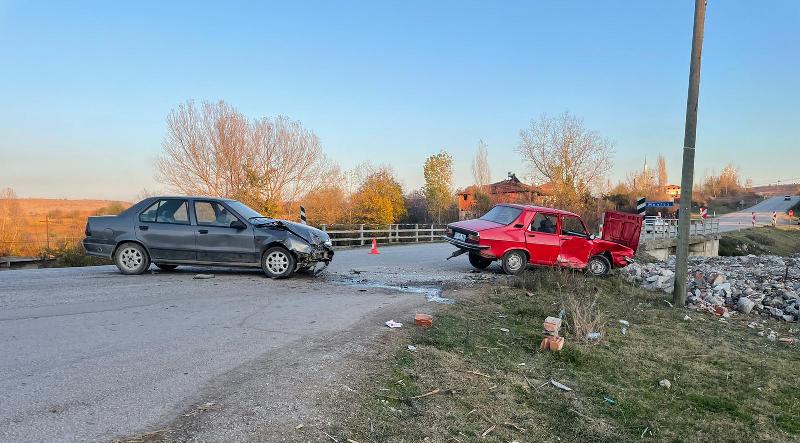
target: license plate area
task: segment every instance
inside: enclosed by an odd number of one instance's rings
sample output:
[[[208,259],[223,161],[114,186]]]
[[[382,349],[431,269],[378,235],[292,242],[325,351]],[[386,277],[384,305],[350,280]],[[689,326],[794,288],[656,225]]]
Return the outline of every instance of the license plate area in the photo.
[[[466,234],[458,232],[455,232],[454,235],[455,240],[466,241]]]

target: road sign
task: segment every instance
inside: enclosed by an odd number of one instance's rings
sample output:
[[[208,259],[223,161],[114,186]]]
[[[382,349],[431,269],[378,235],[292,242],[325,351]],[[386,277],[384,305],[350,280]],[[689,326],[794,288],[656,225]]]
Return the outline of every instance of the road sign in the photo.
[[[642,197],[637,200],[637,214],[644,214],[646,211],[646,198]]]
[[[700,217],[704,219],[707,219],[708,217],[707,212],[707,208],[703,207],[701,207],[700,210]]]
[[[791,208],[788,212],[788,216],[790,217],[794,217],[794,212]]]
[[[646,207],[671,207],[675,204],[674,203],[673,201],[647,201],[646,203]]]

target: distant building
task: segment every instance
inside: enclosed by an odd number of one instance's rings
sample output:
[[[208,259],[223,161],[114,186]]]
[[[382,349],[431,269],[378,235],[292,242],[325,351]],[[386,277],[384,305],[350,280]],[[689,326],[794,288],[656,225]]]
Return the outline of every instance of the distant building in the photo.
[[[669,184],[667,184],[665,190],[666,193],[669,198],[676,199],[680,198],[681,191],[681,187],[679,185]]]
[[[509,178],[505,180],[487,185],[485,189],[493,203],[519,203],[526,204],[547,205],[551,200],[552,193],[548,184],[540,186],[527,185],[519,180],[514,173],[509,173]],[[460,219],[467,219],[481,216],[475,208],[475,194],[479,187],[472,185],[457,194],[457,199]]]

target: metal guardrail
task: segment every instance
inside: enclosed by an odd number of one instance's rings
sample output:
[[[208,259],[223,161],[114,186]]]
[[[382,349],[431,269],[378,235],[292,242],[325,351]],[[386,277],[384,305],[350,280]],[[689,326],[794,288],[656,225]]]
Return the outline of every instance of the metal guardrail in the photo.
[[[670,239],[677,238],[678,230],[678,221],[673,219],[666,219],[664,224],[650,227],[646,226],[642,227],[641,239],[645,240]],[[719,229],[720,221],[717,217],[704,220],[691,220],[689,232],[690,236],[699,235],[715,235],[720,233]]]
[[[361,246],[369,245],[374,238],[378,244],[392,244],[430,242],[439,241],[446,230],[446,225],[426,224],[406,224],[372,225],[362,224],[358,225],[321,225],[320,228],[330,236],[334,247]]]

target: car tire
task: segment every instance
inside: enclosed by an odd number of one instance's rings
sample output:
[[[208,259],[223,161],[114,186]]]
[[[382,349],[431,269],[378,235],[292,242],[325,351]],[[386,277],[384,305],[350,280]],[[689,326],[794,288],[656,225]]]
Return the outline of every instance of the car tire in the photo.
[[[296,265],[296,261],[292,253],[285,248],[280,246],[275,246],[268,249],[263,253],[261,261],[262,269],[267,276],[271,278],[286,278],[292,275],[295,270]]]
[[[505,253],[502,259],[502,268],[505,273],[509,275],[519,275],[527,268],[527,254],[520,250],[513,250]]]
[[[178,265],[169,264],[155,263],[155,266],[164,271],[171,271],[175,270],[178,266]]]
[[[491,264],[493,260],[483,257],[478,254],[473,253],[469,253],[469,256],[468,256],[470,264],[477,269],[482,270],[487,268]]]
[[[598,277],[604,277],[610,274],[611,269],[611,265],[609,261],[605,256],[599,255],[595,255],[590,258],[587,264],[586,268],[588,273],[593,276]]]
[[[122,274],[129,275],[138,275],[144,273],[150,266],[150,259],[148,254],[144,247],[137,243],[127,242],[120,245],[116,250],[114,254],[114,262]]]

